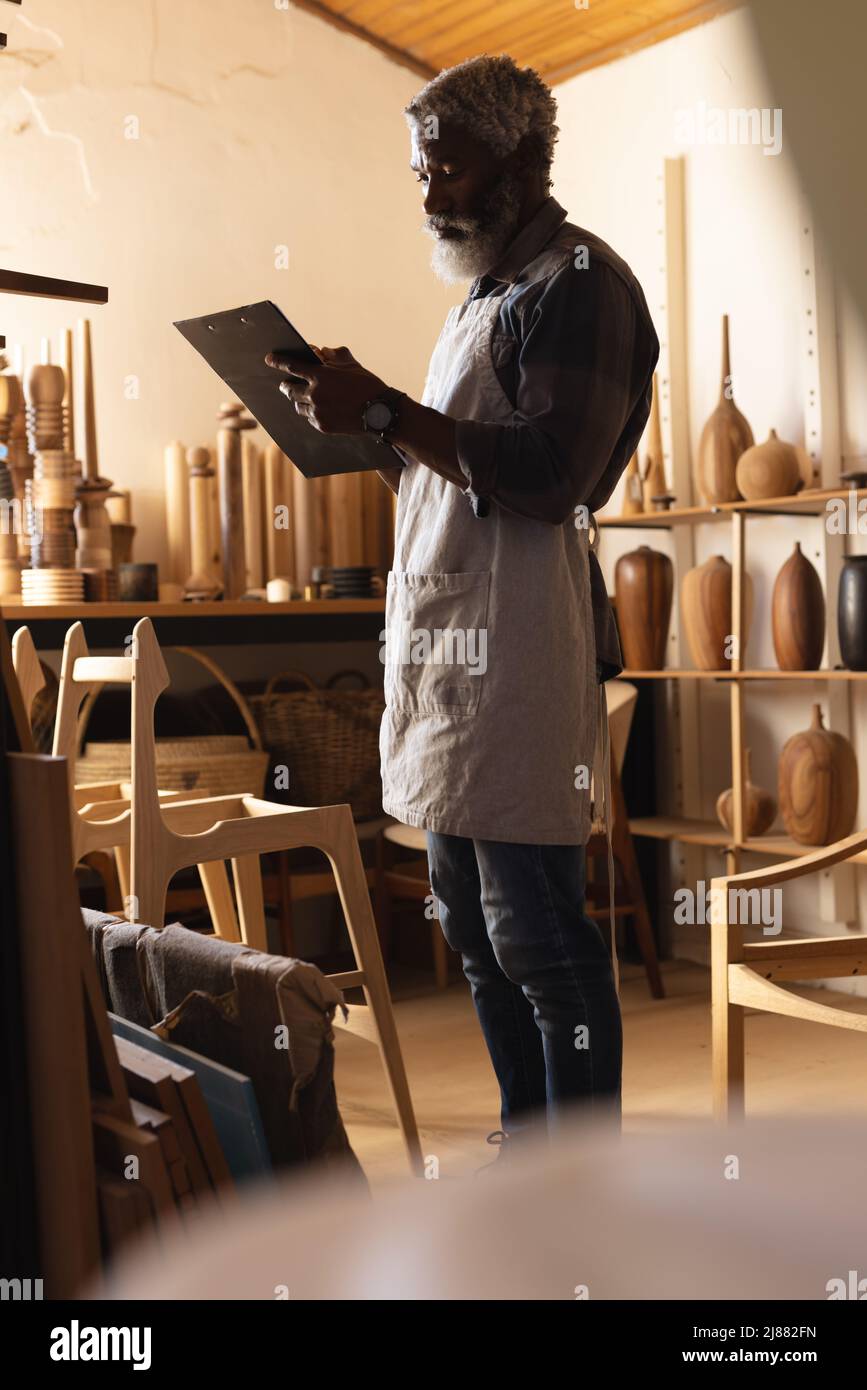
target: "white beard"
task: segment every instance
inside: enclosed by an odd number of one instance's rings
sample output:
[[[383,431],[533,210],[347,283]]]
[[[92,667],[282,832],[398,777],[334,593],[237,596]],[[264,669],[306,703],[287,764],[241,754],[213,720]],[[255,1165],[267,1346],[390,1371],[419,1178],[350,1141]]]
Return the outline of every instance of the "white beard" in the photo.
[[[441,223],[460,230],[464,235],[456,237],[436,237],[436,218],[429,219],[423,230],[435,238],[431,256],[431,267],[438,278],[448,284],[474,279],[491,269],[514,238],[521,195],[519,187],[510,179],[503,179],[494,189],[480,217],[471,219],[463,217],[441,218]]]

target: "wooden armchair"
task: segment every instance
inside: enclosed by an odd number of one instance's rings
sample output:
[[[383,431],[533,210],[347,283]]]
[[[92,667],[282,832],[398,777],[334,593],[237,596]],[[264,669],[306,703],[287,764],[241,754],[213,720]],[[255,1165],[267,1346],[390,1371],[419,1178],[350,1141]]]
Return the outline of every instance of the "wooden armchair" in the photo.
[[[770,867],[712,879],[711,892],[712,1045],[713,1115],[721,1123],[743,1119],[745,1110],[744,1085],[744,1008],[750,1008],[867,1033],[867,1016],[804,999],[779,986],[781,982],[844,977],[867,973],[867,939],[864,934],[749,943],[743,941],[742,895],[760,892],[844,861],[867,848],[867,831],[861,831],[829,846]]]
[[[181,868],[232,861],[243,941],[256,949],[267,949],[259,856],[299,847],[317,848],[325,854],[332,868],[357,969],[330,977],[339,989],[362,988],[369,1011],[370,1031],[379,1048],[412,1171],[420,1173],[422,1164],[418,1134],[351,808],[348,804],[309,808],[278,805],[253,796],[231,795],[162,803],[158,792],[154,732],[154,709],[159,695],[168,687],[169,677],[151,621],[143,618],[134,628],[130,655],[119,657],[78,656],[63,673],[60,684],[85,690],[100,682],[127,684],[131,690],[132,796],[130,826],[132,919],[159,928],[163,926],[167,888],[172,876]]]

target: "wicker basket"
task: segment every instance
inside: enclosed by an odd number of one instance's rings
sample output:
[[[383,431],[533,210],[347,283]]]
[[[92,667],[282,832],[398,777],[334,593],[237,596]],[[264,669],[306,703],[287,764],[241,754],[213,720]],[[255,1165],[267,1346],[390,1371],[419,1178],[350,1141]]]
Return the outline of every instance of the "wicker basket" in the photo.
[[[289,670],[270,679],[263,694],[249,700],[264,744],[270,752],[275,769],[284,766],[288,769],[288,786],[281,799],[296,805],[329,805],[349,802],[356,821],[382,816],[382,792],[380,772],[379,732],[384,706],[383,692],[370,688],[361,672],[342,672],[332,677],[326,688],[317,688],[306,674]],[[346,691],[333,689],[337,681],[349,675],[360,679],[366,688]],[[304,686],[302,690],[277,691],[278,684],[289,679]],[[279,789],[269,794],[276,798],[281,795]]]
[[[177,647],[169,649],[190,656],[207,669],[232,697],[244,721],[249,735],[219,735],[155,739],[157,785],[165,790],[202,792],[207,795],[262,795],[270,755],[264,750],[257,726],[243,695],[215,661],[192,648]],[[100,782],[129,781],[131,774],[131,751],[129,742],[90,742],[75,764],[77,785]],[[99,686],[84,701],[79,722],[79,747],[83,740],[94,702],[99,692]]]

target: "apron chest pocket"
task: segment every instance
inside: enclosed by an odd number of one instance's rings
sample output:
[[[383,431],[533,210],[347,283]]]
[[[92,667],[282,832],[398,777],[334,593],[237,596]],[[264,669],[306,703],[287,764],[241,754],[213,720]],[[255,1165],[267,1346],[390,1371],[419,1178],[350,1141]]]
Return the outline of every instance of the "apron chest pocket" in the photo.
[[[469,716],[477,711],[487,663],[487,619],[491,571],[425,574],[391,571],[388,576],[386,609],[385,696],[388,705],[411,714],[440,713]]]

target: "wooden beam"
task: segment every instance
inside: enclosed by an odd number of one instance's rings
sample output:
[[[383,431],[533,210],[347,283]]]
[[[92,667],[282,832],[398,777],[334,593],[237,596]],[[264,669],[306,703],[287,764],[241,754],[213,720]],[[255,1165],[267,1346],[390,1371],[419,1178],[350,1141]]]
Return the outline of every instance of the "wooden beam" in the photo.
[[[0,269],[0,293],[5,293],[102,304],[108,302],[108,291],[106,287],[75,281]]]

